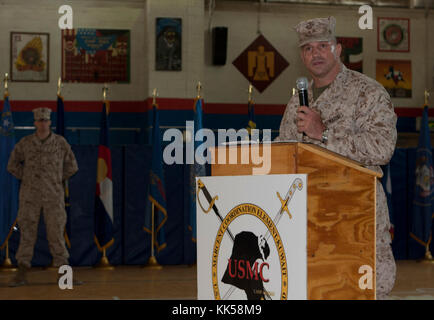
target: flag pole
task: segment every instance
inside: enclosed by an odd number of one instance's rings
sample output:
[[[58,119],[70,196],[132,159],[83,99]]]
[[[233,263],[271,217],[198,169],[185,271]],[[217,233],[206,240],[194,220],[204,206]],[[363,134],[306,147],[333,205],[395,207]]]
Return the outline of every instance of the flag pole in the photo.
[[[60,97],[61,95],[62,81],[60,76],[58,79],[57,91],[57,95]]]
[[[249,83],[248,92],[248,100],[249,102],[252,101],[252,94],[253,88],[251,83]]]
[[[156,269],[161,269],[162,267],[158,262],[155,256],[154,245],[155,241],[155,206],[154,202],[151,201],[151,255],[146,265],[145,264],[145,268]],[[156,105],[157,90],[155,87],[153,90],[153,105]]]
[[[156,105],[156,100],[157,94],[158,96],[157,90],[155,87],[153,90],[153,99],[152,101],[153,105]]]
[[[158,269],[156,270],[162,269],[162,267],[158,262],[155,256],[154,250],[155,228],[155,205],[152,201],[151,204],[151,221],[152,219],[151,226],[151,255],[146,265],[145,264],[145,268],[154,269]]]
[[[430,247],[431,239],[432,239],[430,236],[430,238],[425,246],[425,254],[424,258],[417,260],[417,262],[429,264],[434,264],[434,260],[429,248]]]
[[[58,266],[57,268],[54,264],[54,260],[53,258],[50,265],[45,267],[44,269],[47,270],[58,270]],[[60,97],[61,93],[61,85],[62,87],[61,77],[58,78],[57,91],[57,96]]]
[[[106,83],[105,82],[102,90],[103,92],[103,100],[105,103],[107,99],[108,87]]]
[[[200,99],[201,97],[201,92],[202,86],[200,81],[199,80],[196,87],[197,91],[197,99]]]
[[[202,84],[199,80],[196,86],[197,94],[197,95],[196,99],[198,100],[202,98],[201,95]],[[196,261],[195,261],[187,266],[189,267],[196,267],[197,265],[197,259],[196,257]],[[196,201],[196,192],[194,192],[194,200],[192,199],[189,200],[191,201]],[[192,239],[193,242],[196,243],[196,241],[193,236],[198,236],[193,234]],[[193,135],[192,140],[194,144],[194,138],[195,132],[193,132]],[[188,228],[193,232],[193,225]],[[196,104],[195,102],[194,109],[195,114],[196,112]],[[195,166],[195,164],[193,164],[189,166]],[[189,169],[194,171],[196,169],[192,168],[194,169]],[[193,173],[195,177],[196,174]],[[197,230],[196,228],[196,232],[197,234]],[[196,215],[196,213],[193,214]]]
[[[114,266],[111,265],[107,257],[106,253],[106,249],[105,247],[101,249],[103,254],[101,258],[101,259],[97,265],[95,265],[95,268],[106,270],[113,270],[115,269]]]
[[[432,255],[430,251],[430,244],[432,239],[432,235],[431,235],[425,246],[425,257],[417,261],[419,262],[433,264],[434,264],[434,260]],[[429,97],[430,95],[428,90],[426,89],[425,88],[424,95],[424,106],[429,106]]]
[[[155,205],[156,204],[152,203],[151,208],[152,212],[151,217],[152,220],[151,225],[152,230],[151,235],[151,258],[155,258],[154,259],[156,263],[156,261],[154,249],[154,242],[155,236],[154,232],[155,224],[155,215],[154,217],[155,211]]]
[[[431,263],[434,263],[434,260],[429,248],[430,244],[430,242],[429,240],[426,246],[426,250],[424,260]]]
[[[63,100],[63,98],[61,94],[62,87],[63,87],[62,79],[59,75],[57,87],[57,97]],[[71,249],[71,245],[70,240],[68,236],[66,224],[65,226],[64,236],[66,243],[67,247]],[[69,198],[69,184],[68,179],[64,181],[64,186],[65,194],[66,198]],[[65,203],[65,207],[70,205],[69,203]],[[57,113],[59,114],[59,109],[57,109]],[[65,211],[68,213],[66,209]],[[58,127],[57,130],[59,130]],[[58,123],[59,125],[59,120]]]
[[[9,94],[8,87],[9,77],[8,73],[5,73],[4,82],[4,96],[8,96]]]
[[[102,255],[101,259],[97,265],[95,265],[95,268],[106,270],[114,270],[114,266],[111,265],[107,257],[106,252],[106,248],[105,246],[101,248],[100,251],[102,251]],[[102,88],[103,96],[103,102],[106,103],[107,101],[108,90],[109,90],[107,83],[104,83],[103,90]],[[106,107],[106,114],[108,114],[107,105]]]
[[[247,102],[248,110],[248,124],[247,128],[248,134],[245,139],[246,141],[250,141],[251,137],[251,131],[252,129],[251,124],[251,120],[250,116],[251,112],[252,96],[253,87],[251,83],[249,81],[248,92],[248,104]]]
[[[0,267],[0,271],[2,272],[13,271],[17,271],[17,269],[12,263],[10,258],[9,257],[9,246],[8,241],[10,240],[6,240],[5,249],[5,253],[6,255],[3,263]]]
[[[9,239],[7,239],[5,245],[5,258],[3,263],[0,267],[0,271],[17,271],[17,268],[14,267],[9,257]],[[8,89],[9,76],[8,73],[5,73],[4,82],[4,95],[6,98],[9,94]]]

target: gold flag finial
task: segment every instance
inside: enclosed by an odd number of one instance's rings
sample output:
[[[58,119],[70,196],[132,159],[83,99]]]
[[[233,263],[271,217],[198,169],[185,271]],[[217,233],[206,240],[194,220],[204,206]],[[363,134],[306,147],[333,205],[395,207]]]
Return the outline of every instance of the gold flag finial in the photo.
[[[251,83],[249,83],[248,92],[248,100],[251,101],[252,101],[252,97],[253,87]]]
[[[109,89],[107,83],[104,83],[103,90],[102,88],[103,92],[103,101],[106,101],[107,99],[108,91]]]
[[[57,89],[57,95],[60,96],[61,96],[61,89],[63,86],[62,82],[61,77],[58,78]]]
[[[5,73],[4,82],[4,94],[7,95],[8,95],[8,89],[9,77],[8,73]]]
[[[292,96],[296,95],[296,88],[292,88]]]
[[[424,105],[428,105],[429,101],[429,97],[430,95],[429,91],[425,89],[424,93],[425,103]]]
[[[202,86],[200,81],[198,81],[198,83],[196,87],[197,91],[197,98],[200,99],[201,97],[201,92]]]
[[[158,95],[157,89],[155,87],[153,90],[153,105],[156,105],[156,98]]]

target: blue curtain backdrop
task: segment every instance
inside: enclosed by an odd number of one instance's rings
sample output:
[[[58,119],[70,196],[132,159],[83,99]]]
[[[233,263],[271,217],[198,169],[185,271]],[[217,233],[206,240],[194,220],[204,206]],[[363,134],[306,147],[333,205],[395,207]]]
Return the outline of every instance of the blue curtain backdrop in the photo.
[[[113,265],[126,264],[136,265],[146,263],[150,255],[150,236],[143,231],[148,188],[152,146],[146,145],[129,145],[121,147],[111,147],[113,172],[114,230],[115,243],[107,251],[108,258]],[[96,264],[101,256],[97,249],[93,239],[94,186],[96,182],[96,168],[97,146],[81,146],[73,145],[72,148],[78,162],[79,170],[77,174],[70,179],[71,209],[71,237],[70,264],[74,266],[87,266]],[[195,261],[196,254],[195,249],[188,242],[190,235],[183,226],[187,225],[189,220],[188,212],[184,213],[184,165],[164,165],[166,189],[168,204],[168,219],[165,226],[167,246],[159,255],[159,264],[189,264]],[[42,216],[39,225],[38,237],[32,262],[32,266],[46,266],[51,264],[51,256],[46,238],[45,226]],[[12,261],[16,263],[15,256],[19,241],[19,226],[10,239],[10,253]],[[0,263],[4,258],[4,249],[0,257]]]
[[[143,231],[145,217],[144,213],[147,197],[151,156],[151,145],[128,145],[112,148],[114,200],[114,231],[115,243],[107,252],[110,262],[115,265],[124,264],[136,265],[145,264],[150,255],[150,236]],[[96,264],[100,260],[100,255],[93,240],[93,229],[94,188],[96,181],[96,168],[97,146],[85,146],[73,145],[72,148],[78,161],[79,169],[78,173],[70,179],[72,231],[70,256],[70,264],[74,266],[87,266]],[[188,180],[183,178],[188,170],[186,165],[178,164],[176,165],[164,165],[166,190],[168,201],[168,220],[165,226],[167,248],[161,251],[159,258],[160,264],[190,264],[196,262],[196,247],[191,241],[191,233],[187,228],[189,221],[189,211],[184,209],[186,201],[185,197]],[[396,259],[413,259],[423,257],[424,249],[409,237],[414,180],[416,148],[396,149],[391,161],[393,219],[395,223],[395,230],[392,247]],[[43,266],[50,265],[52,260],[48,247],[42,216],[33,261],[33,266]],[[19,228],[13,234],[10,240],[10,253],[12,261],[16,264],[15,255],[19,240]],[[4,249],[0,254],[0,264],[4,258]]]

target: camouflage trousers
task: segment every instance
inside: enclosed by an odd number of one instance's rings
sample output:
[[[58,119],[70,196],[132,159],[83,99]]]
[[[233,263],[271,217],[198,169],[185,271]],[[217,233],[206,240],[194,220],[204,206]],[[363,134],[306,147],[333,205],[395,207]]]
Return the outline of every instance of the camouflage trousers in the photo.
[[[396,276],[396,265],[391,246],[391,237],[389,232],[390,228],[390,223],[389,214],[387,206],[387,201],[381,184],[377,181],[377,199],[376,208],[377,212],[376,219],[376,295],[378,300],[386,299],[393,288]]]
[[[17,217],[17,222],[20,229],[20,240],[18,250],[16,254],[16,258],[19,265],[30,267],[34,251],[34,247],[37,239],[38,226],[41,213],[43,214],[50,251],[53,258],[53,265],[57,267],[68,263],[69,254],[65,246],[64,231],[66,223],[66,212],[61,202],[56,203],[42,204],[36,204],[26,201],[20,204]]]
[[[390,245],[379,245],[377,242],[376,251],[377,249],[376,258],[376,292],[377,300],[383,300],[387,299],[394,286],[396,274],[396,266],[391,247]]]

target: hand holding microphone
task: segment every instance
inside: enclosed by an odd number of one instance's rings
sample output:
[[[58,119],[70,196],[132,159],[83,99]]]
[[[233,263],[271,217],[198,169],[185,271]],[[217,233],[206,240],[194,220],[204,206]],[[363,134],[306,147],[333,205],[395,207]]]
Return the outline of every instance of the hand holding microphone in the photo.
[[[298,90],[300,106],[297,110],[297,126],[298,132],[302,132],[309,137],[313,139],[320,140],[324,140],[323,133],[326,129],[322,122],[322,120],[319,113],[309,108],[308,91],[308,80],[304,77],[299,77],[296,82],[296,86]]]

